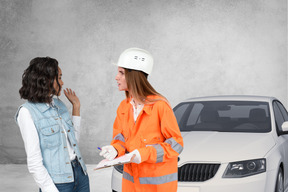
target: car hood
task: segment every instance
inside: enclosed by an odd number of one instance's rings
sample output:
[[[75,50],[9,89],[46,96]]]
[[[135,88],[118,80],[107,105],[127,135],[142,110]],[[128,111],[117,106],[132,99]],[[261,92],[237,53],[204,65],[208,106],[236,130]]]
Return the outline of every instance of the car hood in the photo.
[[[188,162],[201,162],[205,161],[214,162],[223,162],[221,163],[229,162],[252,159],[263,158],[267,153],[275,144],[275,142],[271,134],[272,133],[239,133],[217,132],[200,132],[194,131],[192,132],[182,132],[184,143],[184,148],[182,152],[179,157],[180,157],[179,165]]]

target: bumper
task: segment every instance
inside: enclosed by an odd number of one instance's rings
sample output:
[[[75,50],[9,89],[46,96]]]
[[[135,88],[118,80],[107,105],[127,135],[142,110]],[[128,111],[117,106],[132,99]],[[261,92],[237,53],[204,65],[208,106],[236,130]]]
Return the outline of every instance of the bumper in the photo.
[[[222,175],[215,175],[215,177],[207,181],[203,182],[178,182],[178,188],[177,192],[213,192],[217,191],[226,192],[244,192],[242,191],[249,192],[270,192],[275,190],[276,175],[276,171],[267,172],[252,176],[241,178],[222,178]]]
[[[114,191],[121,192],[122,190],[122,174],[118,172],[114,167],[113,169],[111,181],[111,187]]]
[[[222,166],[218,171],[218,173],[211,179],[207,181],[203,182],[178,182],[178,188],[177,192],[213,192],[217,191],[226,192],[232,192],[230,191],[237,192],[270,192],[275,190],[276,177],[278,170],[273,170],[267,171],[263,173],[247,177],[241,178],[222,178],[222,175],[225,170],[226,166]],[[120,173],[114,168],[113,170],[111,184],[112,189],[118,192],[122,192],[122,174]],[[288,190],[284,190],[287,192]]]

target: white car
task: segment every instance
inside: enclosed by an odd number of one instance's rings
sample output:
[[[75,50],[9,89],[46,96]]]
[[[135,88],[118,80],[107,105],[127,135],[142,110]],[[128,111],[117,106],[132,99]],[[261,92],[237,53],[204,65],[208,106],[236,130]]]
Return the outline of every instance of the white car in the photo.
[[[277,99],[272,97],[250,96],[216,96],[212,97],[206,97],[189,99],[180,103],[173,109],[184,140],[184,148],[179,157],[178,166],[178,192],[277,192],[282,192],[287,191],[288,179],[288,114],[284,106]],[[122,175],[121,171],[121,167],[115,167],[113,171],[112,180],[112,190],[120,192]]]

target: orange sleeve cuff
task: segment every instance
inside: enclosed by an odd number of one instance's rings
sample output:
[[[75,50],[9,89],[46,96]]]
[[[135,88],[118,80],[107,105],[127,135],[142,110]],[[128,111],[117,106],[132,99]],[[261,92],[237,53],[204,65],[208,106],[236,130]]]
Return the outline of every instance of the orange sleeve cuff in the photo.
[[[119,143],[116,143],[111,145],[116,149],[118,153],[118,157],[124,155],[126,151],[125,147]]]
[[[148,147],[139,148],[138,150],[141,156],[141,162],[145,162],[145,161],[149,163],[156,163],[157,157],[157,152],[155,148],[151,146],[146,146]]]

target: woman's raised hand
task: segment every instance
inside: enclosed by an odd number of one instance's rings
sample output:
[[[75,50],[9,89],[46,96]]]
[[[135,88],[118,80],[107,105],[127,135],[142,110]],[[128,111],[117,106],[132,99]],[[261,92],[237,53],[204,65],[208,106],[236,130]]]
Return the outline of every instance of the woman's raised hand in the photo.
[[[64,93],[67,98],[71,103],[73,106],[73,112],[72,112],[73,114],[71,115],[80,116],[80,101],[78,97],[77,96],[74,91],[69,88],[65,88],[67,89],[64,89]]]

